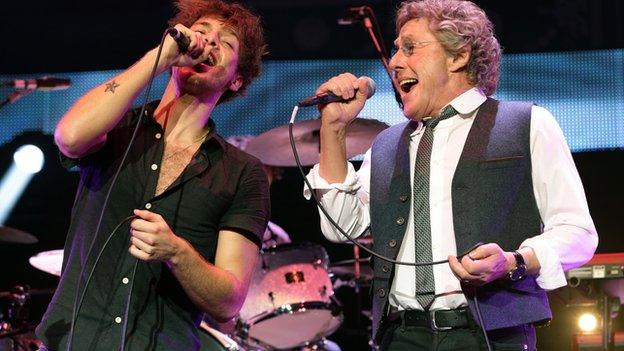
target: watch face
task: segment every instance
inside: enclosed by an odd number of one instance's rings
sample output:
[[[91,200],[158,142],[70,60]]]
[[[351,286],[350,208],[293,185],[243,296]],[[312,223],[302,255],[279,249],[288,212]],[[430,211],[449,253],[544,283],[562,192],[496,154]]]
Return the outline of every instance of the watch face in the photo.
[[[526,266],[524,265],[518,265],[515,269],[509,272],[509,279],[513,281],[517,281],[523,278],[526,272]]]

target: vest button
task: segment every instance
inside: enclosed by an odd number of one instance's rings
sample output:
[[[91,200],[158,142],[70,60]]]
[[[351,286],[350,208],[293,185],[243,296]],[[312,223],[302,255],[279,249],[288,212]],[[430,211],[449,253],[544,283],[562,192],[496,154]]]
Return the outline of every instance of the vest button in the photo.
[[[461,183],[457,184],[454,188],[454,190],[464,190],[468,188],[465,184]]]
[[[382,288],[377,291],[378,295],[380,298],[384,298],[386,295],[386,291]]]
[[[388,246],[392,248],[396,247],[397,243],[396,240],[392,239],[388,242]]]
[[[404,203],[408,200],[409,196],[407,195],[401,195],[399,198],[400,202]]]
[[[384,264],[383,266],[382,264],[382,268],[381,268],[383,272],[388,273],[390,271],[390,267],[389,266]]]
[[[400,217],[396,218],[396,224],[399,225],[403,225],[405,222],[405,218],[403,217]]]

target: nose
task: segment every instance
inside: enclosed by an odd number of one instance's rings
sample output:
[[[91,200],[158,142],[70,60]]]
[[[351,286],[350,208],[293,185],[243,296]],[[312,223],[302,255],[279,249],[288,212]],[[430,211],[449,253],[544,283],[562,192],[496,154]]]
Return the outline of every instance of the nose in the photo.
[[[400,56],[400,51],[397,50],[394,54],[390,57],[389,66],[392,70],[396,71],[397,67],[398,69],[400,64],[399,54]]]
[[[390,59],[388,65],[391,70],[393,74],[394,79],[396,79],[396,76],[399,71],[403,68],[400,58],[400,53],[398,50]]]
[[[220,44],[218,32],[214,31],[210,31],[204,35],[204,42],[211,46],[216,47]]]

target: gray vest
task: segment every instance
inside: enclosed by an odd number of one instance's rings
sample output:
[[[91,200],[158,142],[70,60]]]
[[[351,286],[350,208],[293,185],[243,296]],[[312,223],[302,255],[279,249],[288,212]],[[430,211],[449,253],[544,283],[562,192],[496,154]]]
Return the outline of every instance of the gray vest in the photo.
[[[501,102],[488,98],[478,111],[469,133],[452,181],[452,201],[454,229],[458,254],[465,251],[478,242],[499,244],[504,251],[516,250],[524,239],[542,233],[542,225],[533,192],[529,140],[530,129],[531,103]],[[411,203],[411,194],[409,152],[410,135],[416,126],[417,122],[407,122],[388,128],[379,134],[372,146],[371,181],[370,188],[371,231],[374,236],[374,250],[385,256],[396,258],[406,229]],[[534,277],[529,276],[515,283],[502,279],[477,289],[461,286],[473,313],[476,293],[485,328],[490,330],[551,319],[551,314],[546,294],[537,284]],[[394,265],[378,259],[373,260],[374,275],[372,287],[373,301],[373,330],[374,336],[384,321],[388,305],[388,296],[394,273]]]

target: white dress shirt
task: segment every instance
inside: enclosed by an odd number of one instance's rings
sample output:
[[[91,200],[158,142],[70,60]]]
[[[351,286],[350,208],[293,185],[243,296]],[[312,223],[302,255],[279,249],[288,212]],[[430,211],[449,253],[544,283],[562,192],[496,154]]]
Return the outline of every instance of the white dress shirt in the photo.
[[[532,170],[533,190],[544,228],[544,233],[526,233],[527,239],[519,247],[532,247],[541,266],[537,279],[538,285],[547,291],[566,285],[565,271],[579,266],[590,260],[597,246],[598,237],[588,209],[583,187],[562,131],[552,115],[544,108],[533,106],[531,112],[530,147]],[[447,259],[447,255],[457,255],[453,221],[451,190],[452,179],[470,129],[479,108],[487,98],[478,88],[472,88],[449,103],[457,110],[458,114],[439,123],[435,129],[431,157],[430,184],[430,207],[432,256],[434,261]],[[307,177],[319,196],[323,205],[346,232],[354,238],[370,223],[369,208],[370,148],[358,172],[348,162],[348,173],[343,184],[328,184],[318,173],[318,165],[314,166]],[[453,274],[448,264],[433,265],[436,299],[430,309],[443,309],[456,308],[466,304],[466,300],[461,291],[459,280]],[[389,297],[390,304],[400,309],[423,309],[415,298],[415,271],[413,266],[397,265]],[[411,205],[407,228],[397,257],[399,261],[414,262],[415,253],[413,213]],[[411,135],[409,149],[412,178],[416,154],[425,126],[421,123]],[[321,229],[326,238],[332,241],[341,242],[347,241],[321,213]],[[304,196],[310,197],[309,190],[304,186]]]

